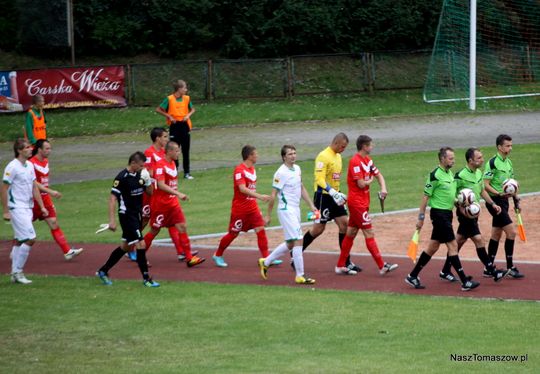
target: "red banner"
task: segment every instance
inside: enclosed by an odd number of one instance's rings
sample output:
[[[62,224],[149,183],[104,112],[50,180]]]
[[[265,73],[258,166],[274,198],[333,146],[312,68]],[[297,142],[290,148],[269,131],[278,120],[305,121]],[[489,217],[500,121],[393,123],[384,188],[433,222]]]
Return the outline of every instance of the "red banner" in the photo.
[[[33,70],[10,72],[9,76],[14,90],[10,90],[11,100],[21,105],[10,105],[8,111],[25,110],[32,105],[32,97],[39,94],[45,98],[45,108],[99,107],[119,107],[127,105],[125,96],[124,87],[125,74],[123,66],[112,66],[110,67],[74,68],[55,69]]]

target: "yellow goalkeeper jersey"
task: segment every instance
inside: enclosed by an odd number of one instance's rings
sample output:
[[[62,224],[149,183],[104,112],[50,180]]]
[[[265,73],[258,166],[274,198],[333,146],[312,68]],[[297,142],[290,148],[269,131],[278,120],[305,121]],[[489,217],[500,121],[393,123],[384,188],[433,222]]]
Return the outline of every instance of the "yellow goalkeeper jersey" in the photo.
[[[337,191],[340,191],[340,183],[342,167],[342,159],[341,154],[333,151],[330,146],[320,152],[315,160],[314,181],[314,189],[316,192],[323,191],[323,193],[327,193],[325,189],[328,185]]]

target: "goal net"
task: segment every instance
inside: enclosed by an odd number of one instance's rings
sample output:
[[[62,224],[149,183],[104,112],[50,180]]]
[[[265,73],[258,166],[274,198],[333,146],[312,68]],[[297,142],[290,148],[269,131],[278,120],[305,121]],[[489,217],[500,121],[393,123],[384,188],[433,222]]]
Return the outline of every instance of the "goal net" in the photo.
[[[477,0],[476,43],[476,99],[485,99],[540,95],[540,0]],[[429,103],[434,102],[468,100],[470,95],[469,80],[469,71],[470,57],[469,53],[470,27],[470,0],[445,0],[441,14],[424,90],[424,100]]]

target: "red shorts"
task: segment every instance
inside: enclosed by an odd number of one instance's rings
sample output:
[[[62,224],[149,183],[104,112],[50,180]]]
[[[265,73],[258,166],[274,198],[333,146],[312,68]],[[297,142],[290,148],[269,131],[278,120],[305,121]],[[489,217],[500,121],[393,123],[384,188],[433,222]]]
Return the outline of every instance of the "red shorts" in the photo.
[[[369,215],[369,208],[363,207],[357,207],[349,205],[349,217],[348,226],[357,228],[362,229],[372,229],[372,224],[371,218]]]
[[[232,211],[231,214],[229,227],[229,231],[238,232],[246,232],[251,229],[259,227],[264,227],[265,223],[262,214],[258,210],[247,213],[243,212],[238,212]]]
[[[149,219],[151,215],[151,195],[149,195],[146,193],[144,193],[143,195],[143,199],[142,218],[145,219]]]
[[[151,227],[158,229],[165,227],[172,227],[179,223],[184,223],[186,222],[184,214],[180,205],[178,204],[172,204],[167,206],[159,205],[151,205],[150,223]]]
[[[48,215],[47,217],[43,216],[43,213],[42,213],[40,208],[36,201],[34,201],[33,214],[33,221],[38,220],[43,220],[47,218],[56,218],[57,216],[54,205],[51,198],[49,194],[45,195],[41,195],[45,207],[48,211]]]

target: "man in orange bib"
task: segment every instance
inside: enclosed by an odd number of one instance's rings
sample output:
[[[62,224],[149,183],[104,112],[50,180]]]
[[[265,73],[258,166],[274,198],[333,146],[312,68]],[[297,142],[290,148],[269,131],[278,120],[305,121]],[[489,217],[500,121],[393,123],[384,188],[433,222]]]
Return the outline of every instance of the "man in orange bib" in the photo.
[[[190,161],[189,157],[190,145],[190,134],[192,125],[190,117],[195,113],[195,109],[190,101],[190,97],[186,94],[188,90],[186,82],[182,80],[177,80],[172,83],[174,92],[162,101],[162,103],[156,108],[156,112],[166,117],[168,126],[170,126],[170,140],[175,142],[181,146],[184,175],[184,179],[193,179],[190,173]],[[175,165],[178,167],[178,160]]]
[[[45,116],[43,112],[43,107],[45,102],[43,95],[36,95],[32,97],[32,107],[28,111],[26,117],[26,121],[24,129],[24,135],[27,140],[33,145],[40,139],[47,139],[46,128],[46,121]]]

